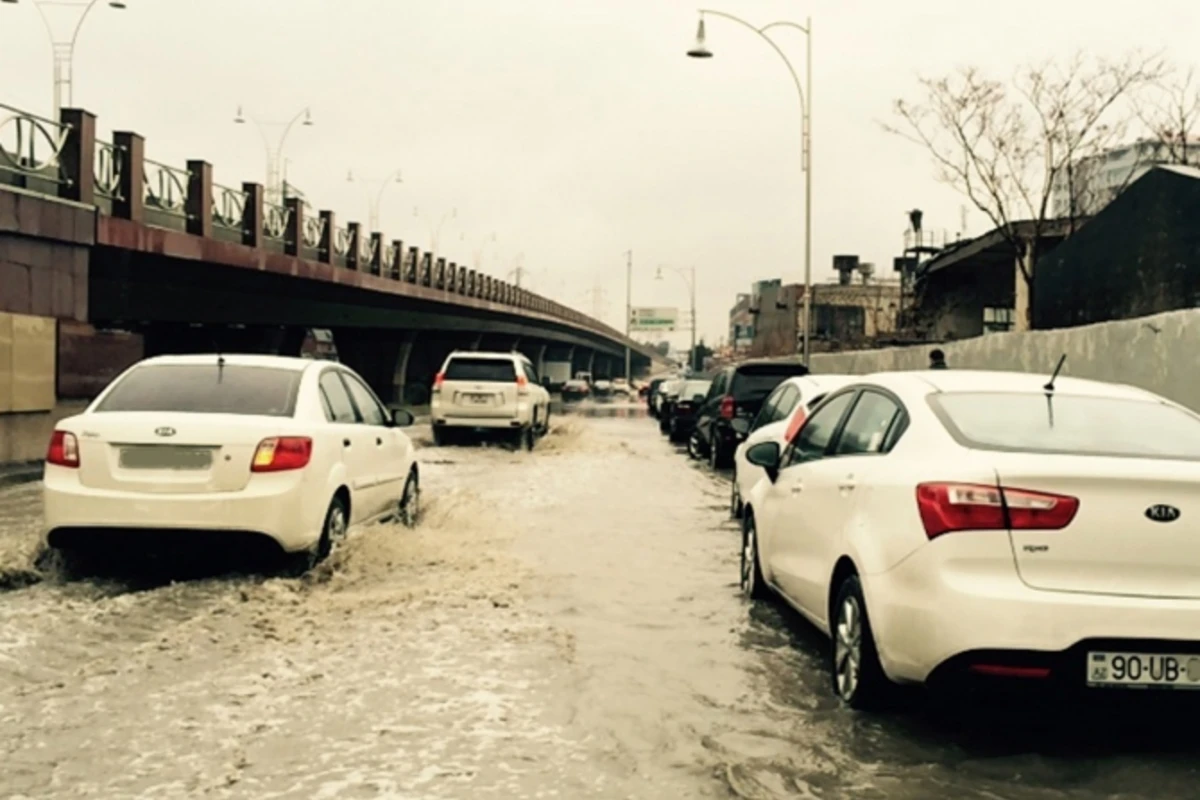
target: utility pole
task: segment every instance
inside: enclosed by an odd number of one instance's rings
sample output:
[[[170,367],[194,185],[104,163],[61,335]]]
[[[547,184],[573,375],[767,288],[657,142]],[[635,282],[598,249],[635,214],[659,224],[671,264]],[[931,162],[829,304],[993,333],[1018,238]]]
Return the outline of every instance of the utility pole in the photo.
[[[626,337],[625,356],[625,375],[627,384],[631,385],[631,349],[629,345],[629,339],[631,332],[631,315],[632,311],[631,298],[632,256],[632,250],[626,252],[627,264],[626,299],[625,332]]]

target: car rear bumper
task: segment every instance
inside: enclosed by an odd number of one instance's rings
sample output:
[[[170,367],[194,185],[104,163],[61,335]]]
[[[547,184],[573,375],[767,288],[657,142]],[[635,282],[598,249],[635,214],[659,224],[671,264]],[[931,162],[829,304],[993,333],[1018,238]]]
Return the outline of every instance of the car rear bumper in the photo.
[[[86,542],[89,530],[99,534],[107,531],[224,531],[260,534],[274,540],[284,551],[293,552],[312,547],[319,537],[327,499],[319,497],[298,473],[255,475],[244,490],[234,492],[158,494],[89,488],[81,485],[73,470],[48,465],[44,487],[44,514],[47,542],[54,547]]]
[[[491,429],[513,429],[521,427],[523,423],[521,419],[510,415],[503,417],[470,417],[448,416],[434,418],[433,423],[434,427],[445,427]]]
[[[1033,590],[1020,580],[1011,562],[992,557],[998,547],[1008,550],[1007,532],[963,533],[959,542],[932,542],[888,572],[866,576],[867,602],[885,671],[895,680],[921,682],[969,671],[971,665],[1007,654],[1014,664],[1054,665],[1056,670],[1068,669],[1066,680],[1084,684],[1084,664],[1088,643],[1104,642],[1113,650],[1148,652],[1146,642],[1172,642],[1172,652],[1200,651],[1200,600],[1162,599]]]

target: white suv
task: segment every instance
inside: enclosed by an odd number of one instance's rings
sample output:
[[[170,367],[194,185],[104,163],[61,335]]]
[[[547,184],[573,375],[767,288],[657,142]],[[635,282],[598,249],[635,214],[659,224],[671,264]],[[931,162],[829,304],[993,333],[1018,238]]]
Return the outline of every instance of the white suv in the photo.
[[[444,445],[452,434],[483,434],[489,432],[505,432],[518,447],[532,449],[537,437],[548,431],[550,415],[550,394],[542,385],[531,361],[520,353],[456,351],[450,354],[435,378],[432,390],[431,412],[435,445]]]

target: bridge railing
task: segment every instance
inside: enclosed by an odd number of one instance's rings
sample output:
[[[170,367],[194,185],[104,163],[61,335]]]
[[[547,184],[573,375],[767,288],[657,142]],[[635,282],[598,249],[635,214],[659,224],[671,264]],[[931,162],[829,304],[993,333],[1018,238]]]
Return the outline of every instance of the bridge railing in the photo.
[[[213,183],[211,164],[202,160],[188,161],[183,168],[147,158],[144,138],[135,132],[117,131],[110,143],[96,139],[96,116],[83,109],[63,109],[57,122],[0,103],[0,183],[96,207],[103,214],[147,225],[290,255],[432,289],[453,297],[473,298],[516,310],[537,313],[624,343],[625,335],[594,318],[523,288],[394,239],[388,240],[382,232],[365,230],[357,221],[340,225],[333,211],[320,209],[314,216],[301,199],[288,196],[281,205],[266,201],[262,184],[247,182],[238,188]]]

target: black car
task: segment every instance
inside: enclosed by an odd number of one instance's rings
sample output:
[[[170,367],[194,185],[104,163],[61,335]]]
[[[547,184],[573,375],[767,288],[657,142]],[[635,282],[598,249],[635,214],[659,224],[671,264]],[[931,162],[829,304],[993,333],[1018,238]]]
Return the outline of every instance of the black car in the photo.
[[[671,442],[682,442],[688,440],[695,428],[696,415],[705,399],[711,386],[711,380],[686,380],[680,388],[676,399],[672,404],[670,416],[668,422],[668,434]]]
[[[644,394],[647,404],[648,412],[651,417],[657,417],[658,411],[657,409],[656,396],[660,386],[665,382],[666,378],[656,378],[651,380]]]
[[[659,393],[658,417],[660,430],[663,434],[670,434],[670,422],[674,404],[677,400],[679,390],[685,381],[678,378],[666,381],[660,388]]]
[[[751,421],[758,413],[768,395],[785,379],[808,374],[808,368],[799,362],[785,361],[755,360],[724,368],[714,376],[711,386],[697,417],[695,430],[689,443],[689,451],[698,456],[706,455],[714,468],[723,468],[728,466],[738,445],[744,437]]]

